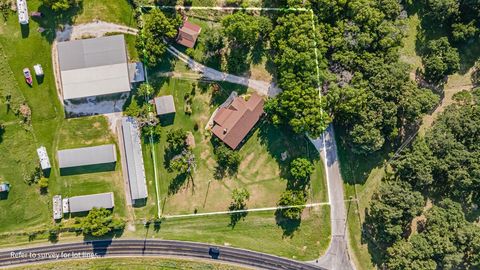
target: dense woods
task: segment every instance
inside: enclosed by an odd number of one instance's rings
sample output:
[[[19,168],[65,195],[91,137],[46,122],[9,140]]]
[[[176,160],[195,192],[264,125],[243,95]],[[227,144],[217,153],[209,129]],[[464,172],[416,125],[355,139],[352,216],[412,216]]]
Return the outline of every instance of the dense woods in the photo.
[[[424,137],[417,138],[409,150],[392,163],[394,174],[386,178],[371,202],[365,225],[365,237],[379,256],[377,263],[391,269],[478,269],[480,265],[480,227],[474,223],[478,218],[478,206],[480,202],[480,88],[469,92],[465,91],[455,96],[457,103],[451,105],[442,113],[433,127]],[[424,203],[427,198],[431,203]]]

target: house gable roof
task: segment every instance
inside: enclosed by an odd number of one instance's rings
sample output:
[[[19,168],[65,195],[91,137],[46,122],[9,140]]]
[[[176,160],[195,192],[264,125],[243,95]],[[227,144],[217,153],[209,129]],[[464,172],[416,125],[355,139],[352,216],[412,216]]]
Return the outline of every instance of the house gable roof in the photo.
[[[214,124],[212,131],[216,136],[233,149],[236,149],[249,132],[255,125],[258,121],[263,113],[263,107],[264,101],[262,97],[255,93],[253,93],[248,101],[246,101],[241,97],[236,97],[228,106],[220,108],[213,120]]]

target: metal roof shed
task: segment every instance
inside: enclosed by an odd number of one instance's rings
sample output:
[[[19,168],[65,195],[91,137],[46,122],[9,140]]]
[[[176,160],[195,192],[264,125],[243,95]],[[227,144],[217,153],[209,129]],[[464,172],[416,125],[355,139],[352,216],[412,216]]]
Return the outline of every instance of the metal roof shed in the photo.
[[[142,152],[140,136],[139,130],[136,122],[133,118],[125,117],[122,120],[122,133],[125,152],[128,175],[129,186],[132,200],[144,199],[148,197],[147,187]]]
[[[175,107],[174,100],[172,95],[166,95],[168,96],[163,96],[157,97],[154,99],[156,107],[157,113],[157,115],[164,115],[174,113],[176,112]]]
[[[127,61],[127,54],[124,36],[121,35],[110,36],[64,42],[59,42],[57,45],[63,96],[64,100],[83,98],[102,95],[107,95],[128,92],[131,90],[129,73]]]
[[[85,166],[103,164],[115,163],[117,159],[115,146],[116,145],[112,144],[98,146],[70,149],[60,150],[57,152],[59,165],[60,168],[69,168]]]
[[[114,206],[114,197],[112,192],[105,193],[93,194],[89,195],[77,196],[68,198],[69,211],[72,213],[79,212],[84,212],[92,210],[94,208],[101,208],[112,209]]]

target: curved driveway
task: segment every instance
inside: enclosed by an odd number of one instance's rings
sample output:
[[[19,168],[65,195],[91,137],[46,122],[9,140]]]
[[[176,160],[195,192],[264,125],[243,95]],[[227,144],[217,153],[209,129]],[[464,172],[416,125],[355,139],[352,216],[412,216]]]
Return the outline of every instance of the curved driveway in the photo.
[[[142,257],[140,256],[157,257],[184,257],[187,259],[196,258],[204,260],[214,260],[246,266],[251,268],[279,270],[284,269],[315,270],[320,270],[325,269],[320,267],[272,255],[240,249],[223,246],[219,247],[220,253],[218,257],[212,256],[209,252],[209,248],[213,246],[207,244],[191,242],[159,240],[102,240],[96,241],[51,245],[22,249],[9,250],[0,252],[0,268],[5,267],[25,264],[74,259],[108,257],[130,256]]]

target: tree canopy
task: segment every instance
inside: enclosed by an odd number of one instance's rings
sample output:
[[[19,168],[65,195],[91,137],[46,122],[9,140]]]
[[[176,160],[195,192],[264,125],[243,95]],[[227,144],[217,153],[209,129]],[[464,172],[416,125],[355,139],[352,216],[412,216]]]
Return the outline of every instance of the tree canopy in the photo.
[[[139,39],[137,39],[137,48],[141,57],[149,66],[153,67],[159,64],[162,60],[163,56],[166,51],[167,46],[164,40],[174,38],[177,34],[177,30],[181,23],[181,20],[179,16],[169,17],[160,10],[155,8],[151,10],[148,14],[143,15],[143,26],[139,34]]]
[[[123,230],[125,225],[124,221],[121,220],[114,217],[113,216],[111,211],[104,208],[93,208],[88,214],[87,216],[81,219],[80,226],[84,234],[91,235],[97,237],[103,236],[113,231]]]

